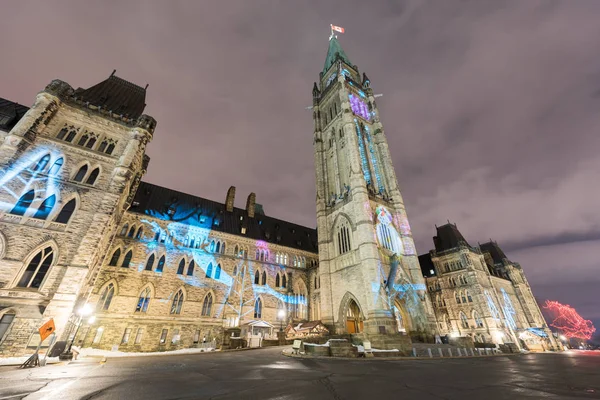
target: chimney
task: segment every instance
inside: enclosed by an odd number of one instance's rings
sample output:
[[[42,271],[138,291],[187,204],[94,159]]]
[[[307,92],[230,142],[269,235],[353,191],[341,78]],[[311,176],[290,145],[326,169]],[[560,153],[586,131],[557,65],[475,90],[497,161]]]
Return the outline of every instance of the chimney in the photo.
[[[250,193],[247,199],[246,208],[248,215],[249,218],[254,218],[256,197],[255,193]]]
[[[235,186],[232,186],[228,189],[225,203],[226,207],[226,211],[231,212],[233,212],[234,206],[235,193],[236,189]]]

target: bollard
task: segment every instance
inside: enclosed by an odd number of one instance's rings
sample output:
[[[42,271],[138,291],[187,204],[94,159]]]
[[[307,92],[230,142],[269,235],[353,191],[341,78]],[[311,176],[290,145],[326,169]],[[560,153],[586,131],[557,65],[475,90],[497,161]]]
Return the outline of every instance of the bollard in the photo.
[[[452,353],[451,348],[448,348],[448,352],[450,357],[452,357]]]
[[[412,351],[413,353],[413,357],[417,357],[417,353],[416,348],[411,349],[414,351]]]
[[[443,357],[443,352],[441,348],[438,348],[440,358],[441,357]]]
[[[474,352],[473,348],[470,349],[471,353],[471,356],[474,356]]]
[[[485,348],[485,351],[486,355],[489,355],[489,349],[487,348]]]
[[[457,353],[460,358],[461,354],[462,356],[460,348],[457,348]]]
[[[482,354],[482,349],[480,348],[478,348],[478,352],[480,357],[482,355],[481,352]]]
[[[468,352],[467,348],[463,348],[464,352],[464,355],[467,356],[468,356]]]
[[[433,357],[432,354],[431,348],[427,348],[428,354],[431,359]]]

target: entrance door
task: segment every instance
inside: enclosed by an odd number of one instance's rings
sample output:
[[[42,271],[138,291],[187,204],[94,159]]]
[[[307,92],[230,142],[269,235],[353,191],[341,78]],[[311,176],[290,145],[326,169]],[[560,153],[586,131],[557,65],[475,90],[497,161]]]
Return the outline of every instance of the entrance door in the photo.
[[[354,300],[350,300],[346,318],[346,329],[347,333],[360,333],[362,330],[362,321],[360,321],[360,311],[357,304]]]

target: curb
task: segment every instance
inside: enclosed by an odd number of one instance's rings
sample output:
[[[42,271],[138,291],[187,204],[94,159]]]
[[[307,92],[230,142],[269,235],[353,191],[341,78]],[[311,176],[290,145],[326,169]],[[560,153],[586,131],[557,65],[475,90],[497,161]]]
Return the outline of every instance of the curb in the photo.
[[[408,361],[417,360],[421,361],[432,360],[467,359],[478,359],[498,357],[515,356],[523,355],[521,353],[499,354],[480,356],[463,356],[441,357],[414,357],[410,356],[400,357],[338,357],[310,356],[306,355],[285,353],[282,351],[282,355],[290,358],[307,359],[332,360],[346,360],[369,361],[399,361],[404,360]]]

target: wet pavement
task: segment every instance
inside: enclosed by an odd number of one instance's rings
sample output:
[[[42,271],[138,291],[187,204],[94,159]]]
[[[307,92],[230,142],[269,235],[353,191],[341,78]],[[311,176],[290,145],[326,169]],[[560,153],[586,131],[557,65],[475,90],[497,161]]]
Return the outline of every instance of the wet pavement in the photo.
[[[312,399],[469,399],[600,399],[600,352],[571,352],[455,359],[413,360],[372,360],[300,359],[281,356],[281,347],[246,351],[172,356],[116,358],[50,366],[34,369],[20,370],[15,367],[0,367],[0,400],[11,399],[146,399]]]

